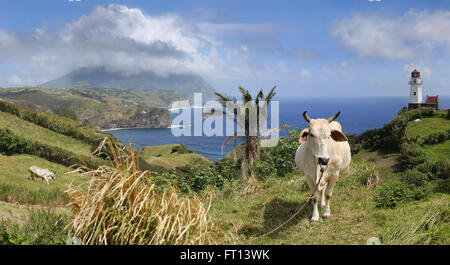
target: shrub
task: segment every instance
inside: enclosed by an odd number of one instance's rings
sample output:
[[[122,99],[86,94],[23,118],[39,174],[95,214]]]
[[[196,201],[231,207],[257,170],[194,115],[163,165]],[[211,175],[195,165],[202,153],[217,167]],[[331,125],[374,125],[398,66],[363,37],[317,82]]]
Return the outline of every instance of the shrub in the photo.
[[[58,213],[54,210],[50,208],[46,209],[38,208],[32,210],[22,224],[20,223],[9,220],[0,220],[0,245],[65,245],[68,238],[68,233],[64,231],[65,227],[69,222],[70,217],[64,213]]]
[[[409,145],[407,144],[403,144],[401,149],[401,153],[399,157],[398,156],[398,161],[400,165],[402,170],[411,169],[412,169],[420,164],[424,163],[430,160],[429,159],[429,158],[424,150],[418,146],[414,144]]]
[[[448,109],[447,112],[446,118],[449,119],[450,119],[450,109]]]
[[[369,130],[356,137],[355,142],[357,144],[361,144],[363,148],[368,149],[382,149],[380,148],[388,149],[396,151],[401,150],[402,144],[406,142],[406,129],[408,122],[416,119],[426,117],[430,117],[434,116],[435,112],[434,108],[420,108],[410,111],[402,112],[388,123],[383,126],[382,128]]]
[[[450,140],[450,129],[446,129],[448,130],[439,131],[434,133],[432,133],[424,137],[419,136],[417,140],[419,144],[426,144],[431,145],[444,142],[447,140]]]
[[[270,163],[266,161],[262,160],[258,160],[255,165],[255,169],[257,173],[257,175],[260,180],[264,180],[268,178],[269,177],[273,177],[277,176],[277,169],[274,163]]]
[[[408,185],[400,181],[397,180],[385,183],[378,188],[378,194],[374,197],[375,201],[377,207],[384,208],[394,208],[401,204],[411,200],[413,195]]]
[[[402,173],[401,173],[400,177],[401,181],[405,182],[406,184],[410,184],[416,186],[423,186],[430,181],[430,179],[429,175],[420,171],[416,169],[409,169]]]
[[[74,218],[70,224],[73,226],[74,236],[80,238],[83,244],[204,244],[212,242],[210,232],[212,224],[208,215],[209,207],[205,207],[203,200],[194,195],[188,197],[179,195],[175,186],[169,184],[158,190],[153,182],[149,171],[140,171],[135,156],[135,151],[132,147],[122,150],[117,148],[109,141],[108,147],[118,154],[111,158],[111,165],[102,167],[86,174],[94,176],[86,187],[76,187],[70,186],[68,190],[71,200],[70,205],[74,212]]]
[[[58,110],[58,115],[68,118],[72,119],[73,120],[78,121],[78,118],[75,112],[76,111],[74,111],[70,109],[63,109],[65,108]]]
[[[180,144],[180,145],[175,146],[171,149],[171,153],[176,153],[180,154],[193,153],[192,151],[187,148],[184,144]]]
[[[16,116],[20,116],[20,111],[18,107],[13,104],[7,102],[2,100],[0,100],[0,111],[5,112],[12,114]]]
[[[1,154],[10,155],[18,153],[29,153],[32,149],[32,143],[24,138],[13,134],[12,131],[7,128],[0,128],[0,152]]]

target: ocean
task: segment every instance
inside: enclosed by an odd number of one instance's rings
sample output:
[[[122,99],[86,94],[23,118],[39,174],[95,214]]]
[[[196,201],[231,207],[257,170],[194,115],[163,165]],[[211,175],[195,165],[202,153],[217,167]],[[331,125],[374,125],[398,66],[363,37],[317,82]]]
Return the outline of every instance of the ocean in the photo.
[[[279,125],[287,124],[292,128],[305,128],[306,122],[302,116],[303,111],[308,110],[308,115],[312,118],[327,118],[341,110],[341,116],[337,119],[341,124],[345,133],[350,134],[359,134],[369,129],[377,128],[381,127],[395,117],[400,109],[407,105],[408,98],[402,97],[389,97],[384,98],[320,98],[298,99],[294,100],[288,99],[279,100]],[[152,145],[159,145],[181,143],[185,144],[189,149],[202,155],[211,160],[218,161],[228,152],[232,149],[233,145],[232,141],[229,142],[222,155],[221,146],[226,137],[224,136],[185,136],[177,137],[173,136],[171,128],[160,128],[158,129],[118,129],[108,131],[124,143],[132,142],[140,147]],[[450,109],[450,97],[440,97],[440,109]],[[280,136],[287,136],[287,131],[281,131]],[[194,135],[193,130],[193,126],[191,126],[191,135]],[[172,114],[173,117],[179,114]]]

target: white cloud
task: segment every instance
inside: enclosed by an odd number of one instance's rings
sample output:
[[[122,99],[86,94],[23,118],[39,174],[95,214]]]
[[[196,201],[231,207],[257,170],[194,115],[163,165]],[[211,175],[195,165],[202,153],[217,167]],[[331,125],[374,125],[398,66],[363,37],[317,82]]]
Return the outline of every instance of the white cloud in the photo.
[[[0,30],[0,58],[4,64],[14,64],[22,72],[16,77],[25,76],[22,80],[34,80],[34,85],[44,82],[81,67],[94,66],[104,66],[108,69],[131,74],[149,70],[161,75],[172,73],[195,73],[224,86],[231,83],[235,86],[239,85],[236,80],[247,80],[252,79],[265,80],[287,75],[298,76],[298,72],[293,70],[283,62],[263,65],[248,55],[251,51],[247,45],[237,46],[225,43],[222,37],[228,34],[261,35],[275,33],[276,27],[269,24],[232,24],[228,23],[218,24],[189,21],[175,14],[153,15],[146,14],[140,9],[114,4],[105,7],[98,6],[90,13],[55,30],[39,28],[29,34],[21,35]],[[9,81],[9,85],[16,85]]]
[[[367,57],[374,57],[390,59],[410,59],[418,56],[425,57],[435,51],[438,45],[450,52],[450,12],[442,11],[432,13],[428,12],[420,12],[408,11],[403,16],[392,18],[374,15],[360,14],[356,14],[348,19],[343,19],[335,22],[331,30],[332,36],[338,37],[344,45],[355,50],[361,55]]]
[[[310,70],[308,69],[301,69],[300,72],[300,78],[301,76],[302,80],[307,81],[311,79],[312,75]]]

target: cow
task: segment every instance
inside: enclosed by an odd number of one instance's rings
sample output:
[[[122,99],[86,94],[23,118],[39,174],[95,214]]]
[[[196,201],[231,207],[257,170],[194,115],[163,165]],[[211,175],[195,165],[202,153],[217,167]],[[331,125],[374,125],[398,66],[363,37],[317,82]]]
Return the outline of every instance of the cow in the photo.
[[[323,216],[325,219],[331,217],[330,202],[334,186],[339,177],[339,174],[344,171],[349,167],[351,160],[351,152],[347,137],[343,134],[341,125],[334,120],[341,114],[339,112],[327,119],[310,119],[306,110],[302,116],[309,124],[301,133],[299,141],[301,145],[297,149],[295,157],[295,162],[298,169],[303,171],[310,191],[313,192],[317,183],[318,186],[312,198],[313,210],[311,221],[314,222],[319,221],[318,200],[319,202],[319,192],[321,192],[321,207],[325,209]],[[319,184],[318,181],[323,170],[323,176]]]
[[[31,166],[29,169],[30,175],[28,179],[33,180],[34,180],[35,176],[37,178],[41,178],[41,180],[45,180],[49,185],[49,179],[53,179],[51,180],[55,181],[56,172],[51,172],[51,171],[47,169],[43,169],[36,166]]]

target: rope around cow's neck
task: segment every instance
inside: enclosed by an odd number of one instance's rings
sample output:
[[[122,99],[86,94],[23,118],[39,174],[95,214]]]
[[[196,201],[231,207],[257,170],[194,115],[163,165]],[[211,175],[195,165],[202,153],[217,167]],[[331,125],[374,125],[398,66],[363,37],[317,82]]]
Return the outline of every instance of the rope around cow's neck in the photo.
[[[288,223],[294,219],[304,208],[312,199],[313,198],[315,193],[317,190],[318,186],[320,183],[323,176],[323,174],[326,169],[326,167],[321,167],[320,170],[321,174],[319,179],[315,186],[313,191],[312,193],[302,206],[287,220],[274,229],[264,234],[244,242],[248,243],[251,242],[266,236],[275,232]]]

